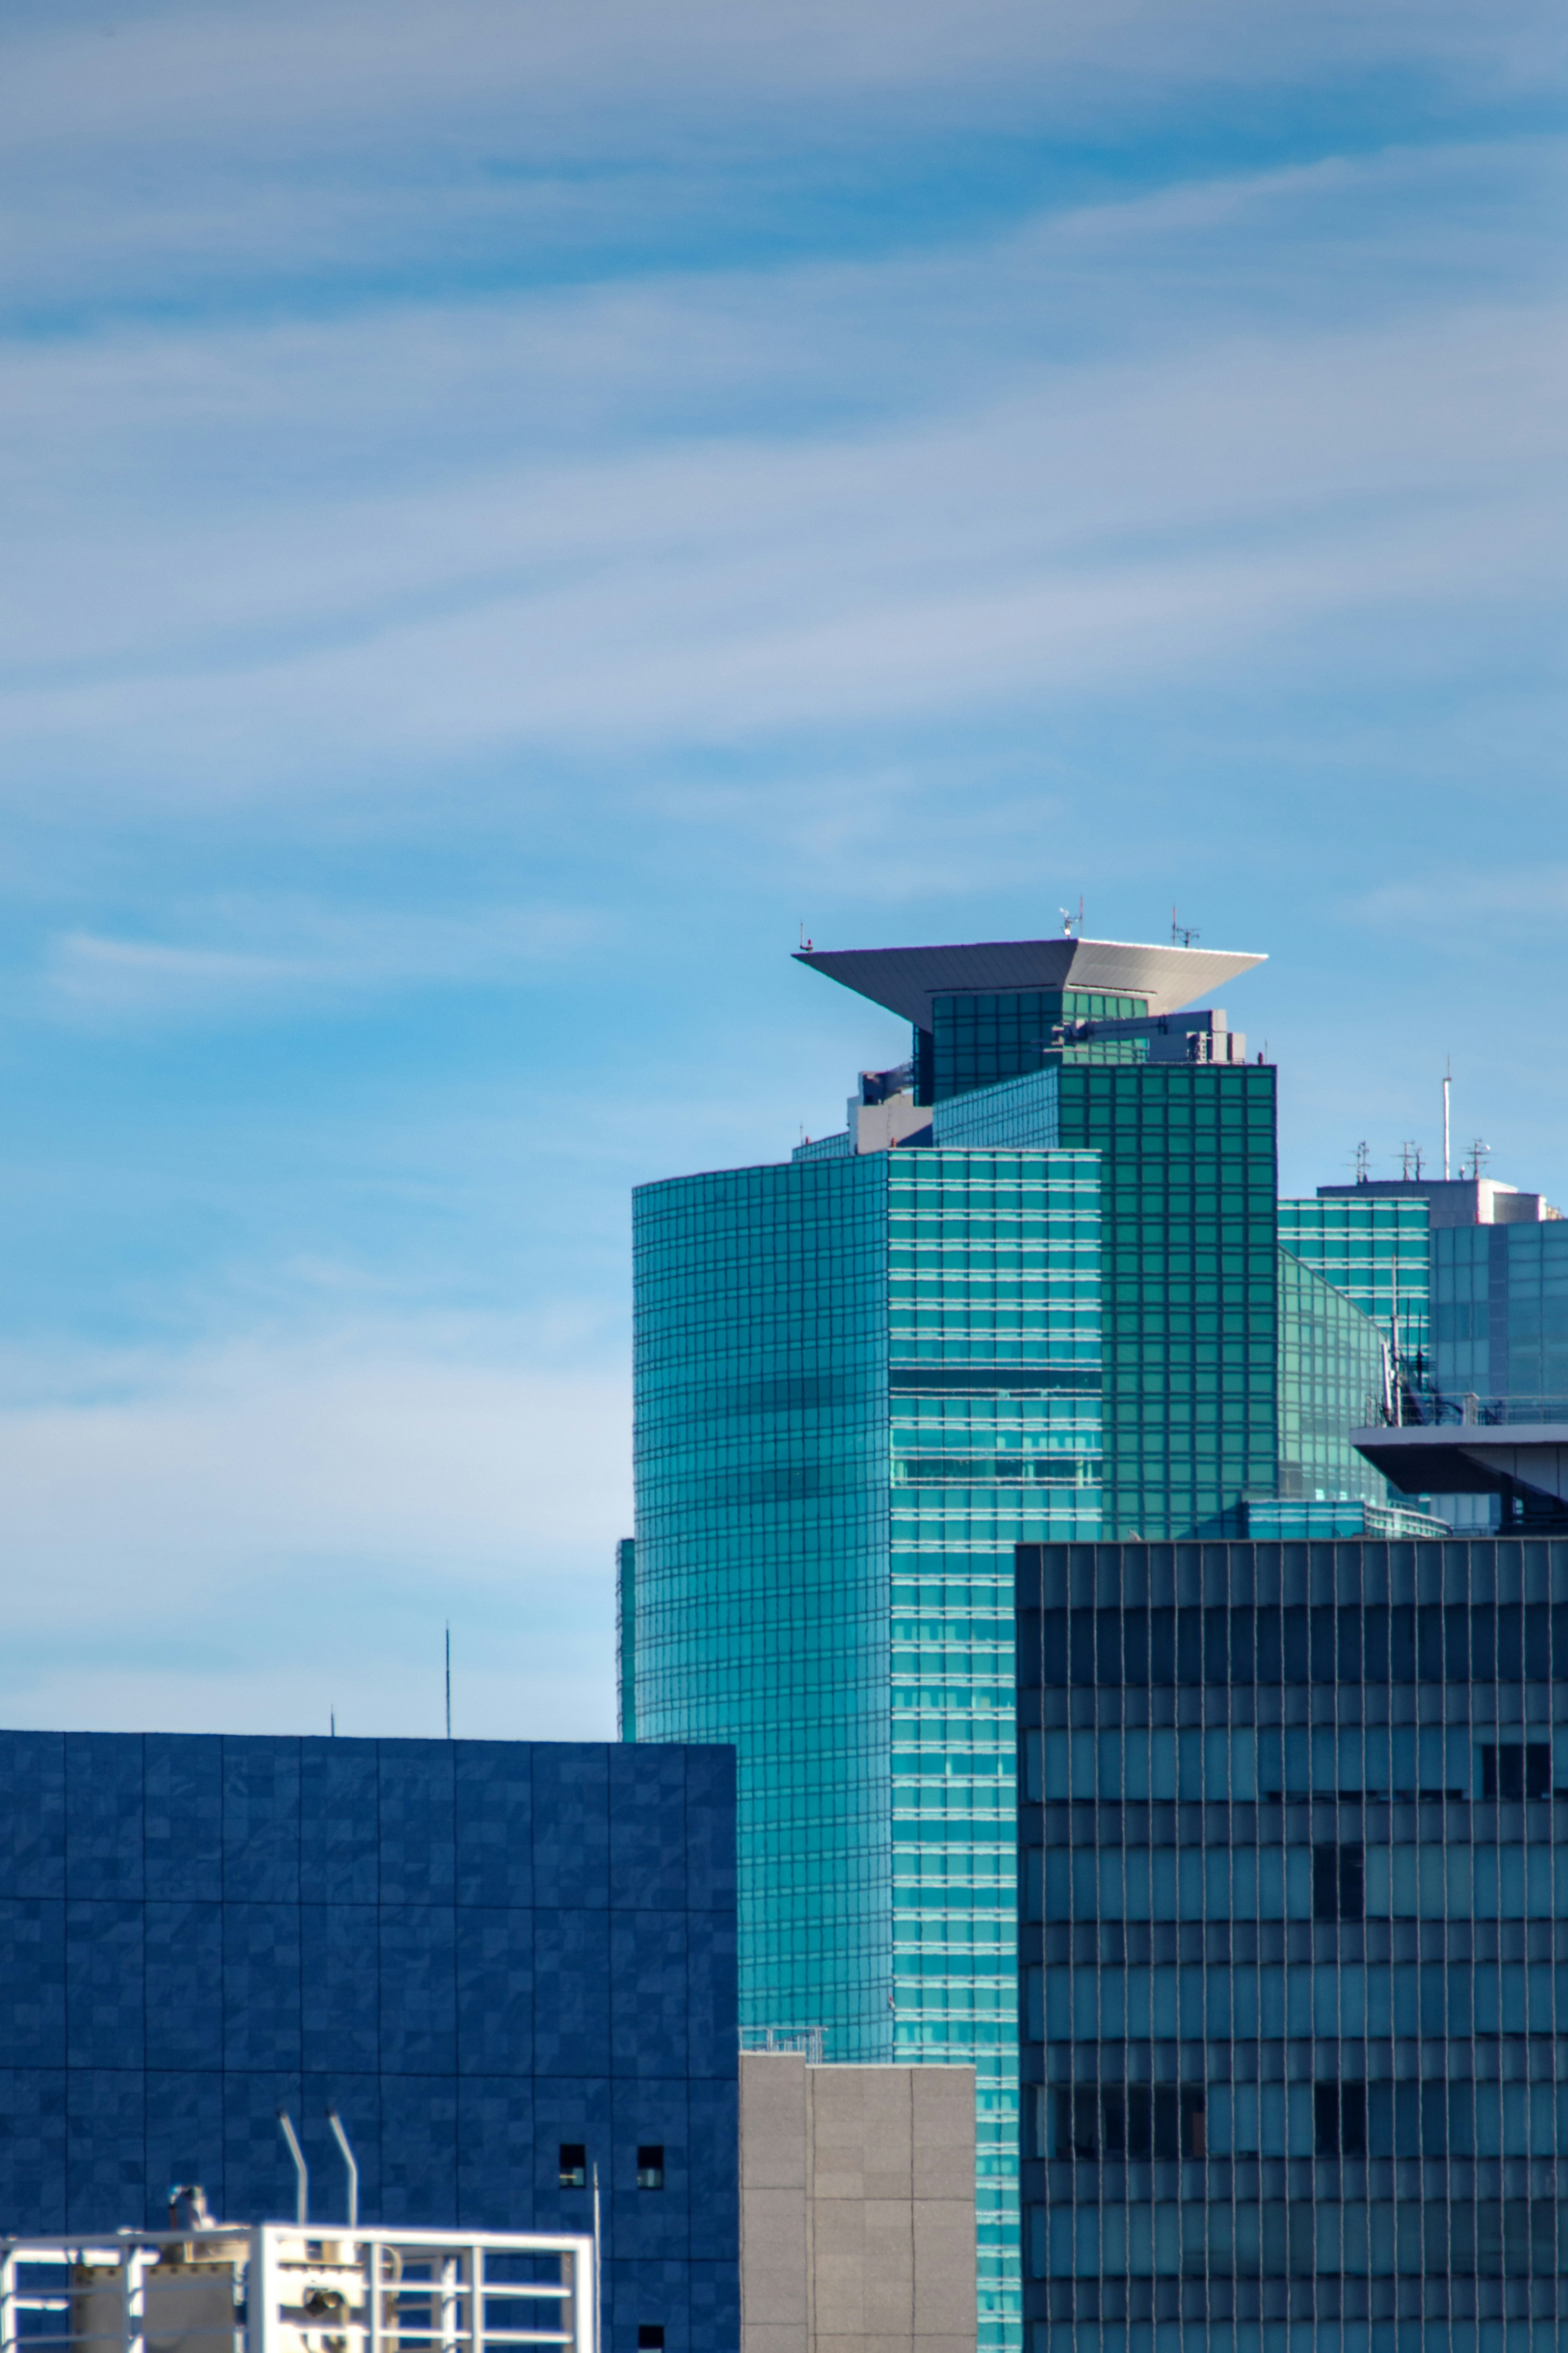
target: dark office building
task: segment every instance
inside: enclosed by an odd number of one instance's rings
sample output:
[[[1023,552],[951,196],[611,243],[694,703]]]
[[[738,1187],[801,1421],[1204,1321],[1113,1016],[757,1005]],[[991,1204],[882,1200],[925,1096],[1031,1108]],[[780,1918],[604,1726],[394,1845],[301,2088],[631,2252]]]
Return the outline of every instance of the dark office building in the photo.
[[[1025,2310],[1029,2353],[1220,2353],[1512,2352],[1568,2343],[1568,2201],[1559,2195],[1568,2130],[1568,1542],[1504,1541],[1024,1545],[1017,1555]]]
[[[438,2227],[591,2229],[594,2168],[603,2188],[606,2345],[620,2353],[658,2329],[669,2353],[730,2353],[739,2340],[733,1751],[721,1747],[5,1733],[0,1743],[0,2232],[41,2233],[163,2225],[171,2184],[201,2181],[214,2214],[238,2221],[292,2218],[296,2180],[276,2116],[290,2112],[310,2161],[313,2218],[342,2219],[344,2179],[325,2117],[339,2111],[358,2157],[363,2221]]]

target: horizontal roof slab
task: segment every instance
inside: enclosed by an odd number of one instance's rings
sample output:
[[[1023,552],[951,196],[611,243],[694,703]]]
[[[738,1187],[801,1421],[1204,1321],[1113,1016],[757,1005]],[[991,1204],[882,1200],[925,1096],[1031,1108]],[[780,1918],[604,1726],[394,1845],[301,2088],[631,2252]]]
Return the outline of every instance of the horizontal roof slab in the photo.
[[[1266,960],[1261,955],[1058,937],[1041,940],[841,951],[801,950],[795,958],[924,1029],[932,1028],[931,997],[954,993],[1007,993],[1063,988],[1145,998],[1152,1015],[1173,1012]]]

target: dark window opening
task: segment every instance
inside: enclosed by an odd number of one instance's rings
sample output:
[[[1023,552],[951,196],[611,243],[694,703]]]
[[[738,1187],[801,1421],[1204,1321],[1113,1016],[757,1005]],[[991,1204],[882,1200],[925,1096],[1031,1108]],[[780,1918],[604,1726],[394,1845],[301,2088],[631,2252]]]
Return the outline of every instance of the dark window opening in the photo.
[[[665,2343],[665,2331],[662,2324],[638,2323],[637,2340],[638,2353],[663,2353]]]
[[[587,2185],[586,2147],[584,2144],[560,2144],[559,2148],[559,2182],[562,2189],[585,2189]]]
[[[1321,1844],[1313,1847],[1313,1916],[1318,1922],[1359,1921],[1364,1916],[1364,1851],[1362,1843]]]
[[[1480,1745],[1482,1799],[1517,1800],[1545,1799],[1551,1795],[1552,1754],[1548,1742]]]
[[[663,2145],[639,2145],[637,2153],[637,2185],[639,2189],[662,2190],[665,2186],[665,2153]]]
[[[1194,2085],[1078,2085],[1053,2091],[1048,2154],[1082,2161],[1203,2158],[1206,2153],[1206,2107],[1205,2087]]]
[[[1314,2085],[1315,2152],[1319,2158],[1361,2158],[1367,2155],[1366,2090],[1364,2084],[1328,2082]]]

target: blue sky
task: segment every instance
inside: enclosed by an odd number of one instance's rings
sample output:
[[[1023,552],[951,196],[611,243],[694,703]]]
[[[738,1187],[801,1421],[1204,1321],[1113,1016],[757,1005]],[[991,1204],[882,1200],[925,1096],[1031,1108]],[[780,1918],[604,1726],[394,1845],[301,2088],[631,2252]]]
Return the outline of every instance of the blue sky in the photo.
[[[7,519],[0,575],[0,1081],[7,1108],[0,1237],[0,1527],[10,1568],[0,1720],[30,1724],[437,1733],[448,1617],[460,1732],[594,1737],[613,1729],[611,1546],[628,1526],[628,1191],[644,1177],[768,1156],[837,1122],[852,1071],[905,1050],[895,1023],[788,961],[803,921],[819,945],[1037,934],[1084,894],[1091,934],[1159,939],[1175,905],[1208,944],[1268,952],[1227,1010],[1281,1064],[1287,1189],[1436,1140],[1446,1056],[1459,1138],[1487,1137],[1494,1173],[1568,1198],[1561,1007],[1568,881],[1563,743],[1565,29],[1547,5],[1316,6],[846,0],[712,5],[146,5],[21,0],[0,34],[0,474]]]

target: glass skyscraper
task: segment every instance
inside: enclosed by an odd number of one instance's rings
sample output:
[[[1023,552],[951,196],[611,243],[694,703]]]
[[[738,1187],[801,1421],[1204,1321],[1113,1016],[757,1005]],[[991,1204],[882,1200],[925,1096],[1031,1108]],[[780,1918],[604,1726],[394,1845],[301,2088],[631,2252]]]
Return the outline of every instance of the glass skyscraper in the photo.
[[[805,956],[805,960],[912,1021],[910,1064],[864,1077],[847,1127],[780,1164],[676,1179],[641,1188],[635,1208],[637,1535],[620,1557],[623,1730],[641,1740],[732,1740],[739,1750],[742,2020],[749,2030],[823,2028],[828,2058],[972,2061],[978,2070],[982,2345],[1019,2343],[1013,1567],[1016,1546],[1247,1535],[1248,1509],[1290,1496],[1386,1494],[1344,1437],[1382,1377],[1379,1334],[1360,1307],[1279,1246],[1276,1212],[1275,1076],[1215,1012],[1182,1013],[1184,1000],[1258,959],[1071,940]]]
[[[1568,2163],[1568,1541],[1026,1546],[1017,1560],[1026,2308],[1028,2353],[1294,2353],[1308,2347],[1335,2353],[1543,2353],[1568,2341],[1568,2200],[1559,2195],[1559,2159]]]
[[[992,2344],[1016,2331],[1016,2137],[1011,1561],[1016,1541],[1099,1533],[1100,1474],[1099,1166],[1087,1153],[930,1149],[806,1160],[645,1187],[637,1203],[637,1531],[635,1554],[636,1731],[639,1740],[726,1738],[739,1749],[744,2026],[823,2029],[828,2058],[973,2061],[979,2075],[982,2304]]]

